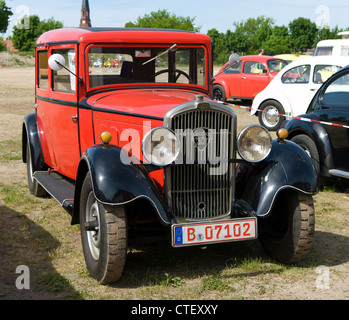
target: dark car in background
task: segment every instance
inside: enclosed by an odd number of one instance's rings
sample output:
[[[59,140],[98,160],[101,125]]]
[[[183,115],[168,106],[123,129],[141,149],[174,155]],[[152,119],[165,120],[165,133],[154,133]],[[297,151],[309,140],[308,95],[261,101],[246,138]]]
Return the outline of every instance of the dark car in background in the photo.
[[[303,148],[311,158],[317,173],[322,180],[327,177],[337,177],[349,179],[349,66],[346,66],[333,75],[328,81],[324,83],[312,100],[305,115],[300,115],[298,119],[293,119],[283,124],[289,133],[288,138]]]

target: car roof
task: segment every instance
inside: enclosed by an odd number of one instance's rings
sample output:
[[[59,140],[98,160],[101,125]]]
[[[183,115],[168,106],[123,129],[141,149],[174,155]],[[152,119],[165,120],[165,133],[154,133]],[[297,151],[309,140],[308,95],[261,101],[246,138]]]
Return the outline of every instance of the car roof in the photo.
[[[254,60],[258,59],[258,61],[264,62],[269,60],[272,59],[281,59],[273,56],[263,55],[248,55],[246,56],[241,56],[240,59],[243,60]]]
[[[189,31],[168,29],[130,28],[62,28],[49,31],[42,34],[38,39],[35,46],[42,46],[46,44],[57,43],[75,42],[80,43],[113,43],[117,42],[140,43],[185,43],[189,44],[200,43],[208,45],[211,45],[211,39],[206,35]]]
[[[342,66],[345,66],[349,64],[349,56],[310,56],[309,58],[305,58],[298,60],[292,62],[286,66],[287,70],[297,66],[308,64],[330,64]]]
[[[322,40],[318,42],[317,47],[331,46],[340,45],[349,45],[349,39],[329,39],[325,40]]]

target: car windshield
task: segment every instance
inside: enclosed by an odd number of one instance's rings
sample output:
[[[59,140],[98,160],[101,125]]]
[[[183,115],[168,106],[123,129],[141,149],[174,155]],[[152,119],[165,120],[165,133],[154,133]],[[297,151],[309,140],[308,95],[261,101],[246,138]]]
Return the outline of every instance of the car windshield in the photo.
[[[313,54],[313,56],[321,56],[325,55],[323,56],[331,55],[332,53],[333,47],[317,47]]]
[[[271,72],[278,72],[287,65],[287,62],[285,60],[277,59],[270,59],[272,60],[268,60],[267,65],[268,63],[268,67],[270,71]]]
[[[102,86],[121,84],[143,83],[152,84],[156,83],[161,84],[173,83],[200,86],[206,89],[208,86],[208,82],[206,69],[205,48],[198,46],[189,48],[175,44],[159,47],[145,46],[99,46],[93,45],[89,47],[88,51],[89,71],[88,69],[89,78],[88,83],[90,88]]]

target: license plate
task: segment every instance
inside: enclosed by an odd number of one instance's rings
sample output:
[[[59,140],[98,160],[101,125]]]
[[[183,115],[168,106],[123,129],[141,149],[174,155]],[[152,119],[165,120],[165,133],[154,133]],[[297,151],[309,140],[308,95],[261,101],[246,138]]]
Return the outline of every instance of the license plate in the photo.
[[[213,243],[217,243],[233,241],[250,240],[257,238],[257,218],[244,218],[242,219],[238,219],[209,223],[204,223],[182,224],[172,225],[172,246],[177,247],[195,245],[203,245]]]

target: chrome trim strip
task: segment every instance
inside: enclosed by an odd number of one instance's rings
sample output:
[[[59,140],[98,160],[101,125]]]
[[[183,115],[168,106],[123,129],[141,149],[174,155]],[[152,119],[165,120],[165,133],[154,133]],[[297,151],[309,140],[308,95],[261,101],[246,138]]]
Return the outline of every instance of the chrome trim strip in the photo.
[[[329,172],[329,174],[333,175],[333,176],[349,179],[349,172],[344,171],[335,169],[330,169]]]

